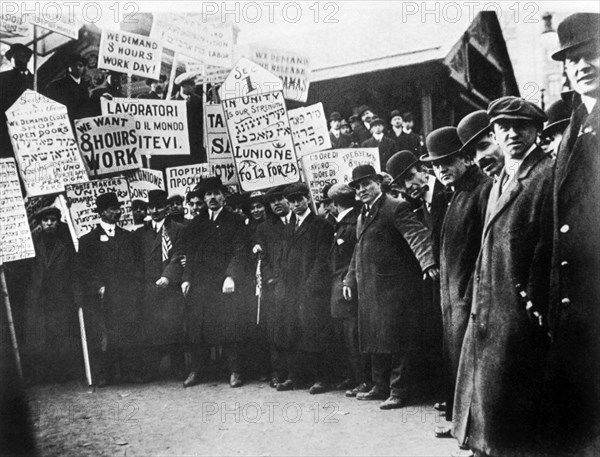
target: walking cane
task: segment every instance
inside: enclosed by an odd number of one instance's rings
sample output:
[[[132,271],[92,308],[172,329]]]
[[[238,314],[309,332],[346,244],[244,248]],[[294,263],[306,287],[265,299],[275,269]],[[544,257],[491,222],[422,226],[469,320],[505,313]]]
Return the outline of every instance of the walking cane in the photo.
[[[262,288],[261,265],[261,253],[259,253],[256,271],[256,292],[257,300],[257,326],[260,322],[260,309],[262,293]]]
[[[7,319],[10,333],[12,346],[16,364],[18,374],[20,381],[23,381],[23,375],[22,368],[15,329],[14,325],[7,286],[5,276],[4,270],[4,266],[0,264],[0,281],[1,291],[3,298],[4,303],[6,310]]]
[[[81,337],[83,354],[85,370],[86,378],[89,386],[93,385],[92,384],[92,378],[89,357],[84,319],[83,311],[82,307],[79,307],[78,310],[79,321]]]

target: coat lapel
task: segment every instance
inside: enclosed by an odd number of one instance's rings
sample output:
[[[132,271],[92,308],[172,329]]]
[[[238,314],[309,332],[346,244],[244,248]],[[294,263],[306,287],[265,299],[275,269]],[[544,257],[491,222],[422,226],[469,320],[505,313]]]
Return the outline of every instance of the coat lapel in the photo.
[[[366,220],[363,220],[362,214],[359,218],[359,223],[361,224],[359,234],[360,238],[375,219],[383,202],[386,197],[384,193],[381,196],[375,203],[369,212],[368,216],[367,216]]]

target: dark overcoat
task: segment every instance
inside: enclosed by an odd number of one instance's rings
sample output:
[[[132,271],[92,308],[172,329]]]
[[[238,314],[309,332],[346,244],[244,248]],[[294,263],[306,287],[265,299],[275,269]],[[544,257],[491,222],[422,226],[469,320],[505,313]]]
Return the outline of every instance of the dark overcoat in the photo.
[[[132,233],[117,226],[114,237],[109,237],[99,224],[92,231],[79,238],[79,251],[76,258],[77,277],[80,285],[79,302],[84,309],[87,336],[93,348],[98,346],[105,338],[109,349],[140,347],[145,341],[142,316],[143,280],[144,275],[141,251],[136,236]],[[105,290],[104,299],[99,299],[98,290],[104,286]]]
[[[554,170],[553,211],[554,218],[553,241],[553,269],[551,289],[550,330],[553,338],[548,368],[547,405],[544,417],[549,419],[546,428],[554,442],[552,448],[560,444],[578,450],[592,442],[598,443],[600,439],[600,324],[600,205],[598,201],[598,191],[600,187],[600,109],[598,99],[588,117],[583,119],[584,104],[577,105],[577,99],[574,104],[576,108],[559,147]]]
[[[436,265],[433,255],[430,231],[416,218],[408,202],[401,202],[382,195],[373,205],[365,221],[360,216],[357,226],[357,242],[348,273],[343,283],[358,292],[358,317],[360,350],[364,353],[398,353],[416,348],[419,344],[423,272],[428,268]]]
[[[299,349],[311,352],[320,352],[325,350],[329,340],[331,328],[329,295],[330,297],[331,277],[327,257],[333,235],[333,228],[331,224],[310,212],[296,231],[293,223],[287,226],[286,244],[284,253],[285,259],[283,274],[285,293],[282,310],[283,314],[287,316],[285,325],[281,326],[281,331],[276,337],[276,343],[283,347],[288,347],[296,341]]]
[[[372,138],[369,130],[365,127],[364,123],[362,123],[356,127],[358,128],[353,129],[351,136],[352,142],[358,145],[360,145],[365,141]]]
[[[383,135],[381,142],[372,137],[360,144],[362,148],[378,148],[379,152],[380,163],[382,171],[385,171],[385,166],[387,162],[391,157],[394,153],[398,151],[395,142],[389,138]]]
[[[332,149],[345,148],[349,148],[352,143],[352,138],[347,134],[340,133],[338,138],[333,133],[329,132],[329,133],[331,144]]]
[[[154,346],[178,343],[183,341],[183,313],[184,303],[181,288],[181,280],[183,269],[181,265],[183,226],[173,221],[166,219],[163,226],[169,236],[172,246],[167,260],[163,261],[162,256],[162,232],[157,233],[154,229],[150,220],[134,232],[142,251],[144,266],[144,283],[143,322],[147,337],[147,345]],[[161,277],[166,277],[169,281],[169,285],[165,289],[156,287],[156,281]]]
[[[26,89],[33,89],[33,76],[28,70],[25,75],[16,69],[0,72],[0,158],[7,157],[14,157],[14,155],[7,125],[7,120],[5,112],[12,106]]]
[[[241,216],[223,209],[215,221],[210,221],[208,210],[206,208],[186,226],[184,234],[184,253],[187,258],[182,280],[190,282],[191,288],[187,300],[185,316],[188,340],[192,343],[211,346],[242,341],[248,326],[252,319],[248,309],[247,295],[251,293],[248,265],[249,239],[247,229]],[[222,292],[223,282],[228,277],[232,277],[235,284],[235,292],[227,295]]]
[[[359,214],[358,210],[354,208],[344,216],[341,221],[337,222],[328,257],[332,275],[331,294],[331,316],[334,318],[356,318],[357,314],[357,299],[355,294],[350,301],[344,299],[342,291],[343,281],[348,271],[356,243],[356,227]]]
[[[87,85],[82,77],[81,81],[78,85],[67,73],[62,78],[52,81],[46,89],[46,96],[66,106],[69,118],[73,120],[91,116],[93,112]]]
[[[523,160],[517,173],[499,195],[500,178],[491,189],[483,232],[481,250],[475,266],[471,315],[462,347],[454,402],[453,433],[461,444],[467,441],[470,449],[494,456],[530,455],[534,453],[548,340],[546,332],[529,320],[525,305],[520,298],[517,284],[526,292],[530,300],[544,313],[548,294],[551,246],[551,237],[545,221],[551,211],[552,169],[551,159],[538,146]]]
[[[30,273],[27,285],[25,302],[24,339],[19,343],[21,352],[25,354],[32,353],[42,353],[48,350],[55,350],[75,353],[79,348],[79,335],[77,321],[77,312],[74,302],[73,276],[75,268],[75,250],[66,224],[59,223],[54,243],[51,247],[46,241],[49,237],[40,230],[35,232],[32,236],[36,255],[30,262]]]

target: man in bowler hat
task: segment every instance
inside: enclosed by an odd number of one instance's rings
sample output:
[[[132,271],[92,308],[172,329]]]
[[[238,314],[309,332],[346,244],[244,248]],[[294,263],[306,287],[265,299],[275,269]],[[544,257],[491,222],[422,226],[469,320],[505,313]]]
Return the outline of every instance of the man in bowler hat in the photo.
[[[65,105],[70,119],[72,123],[77,119],[92,116],[93,110],[90,99],[87,82],[83,79],[87,63],[87,59],[78,54],[68,55],[64,63],[65,73],[62,78],[52,81],[46,89],[45,95],[61,104]]]
[[[505,161],[504,153],[496,141],[492,132],[489,118],[485,110],[479,110],[469,114],[462,119],[460,123],[461,127],[458,132],[460,139],[465,144],[462,148],[473,157],[476,165],[480,168],[483,173],[492,178],[496,179],[503,170]]]

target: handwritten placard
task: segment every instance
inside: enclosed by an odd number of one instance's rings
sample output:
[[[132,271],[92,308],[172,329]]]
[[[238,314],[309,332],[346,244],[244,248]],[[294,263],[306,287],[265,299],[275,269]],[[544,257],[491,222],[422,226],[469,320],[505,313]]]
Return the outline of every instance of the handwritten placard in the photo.
[[[235,167],[222,106],[219,104],[205,104],[204,108],[206,133],[207,143],[206,147],[207,155],[207,160],[214,174],[220,177],[225,185],[237,185],[238,181],[235,172]]]
[[[188,165],[168,168],[166,169],[167,187],[167,192],[169,196],[176,195],[180,195],[185,197],[188,192],[193,189],[200,180],[211,175],[208,163],[201,163],[203,164]]]
[[[306,154],[331,148],[331,142],[322,103],[318,103],[307,107],[303,107],[288,111],[288,115],[297,156],[301,157]]]
[[[127,173],[125,177],[129,185],[131,200],[139,199],[147,201],[148,199],[148,192],[151,190],[165,190],[165,184],[162,172],[158,170],[140,168],[140,169]]]

